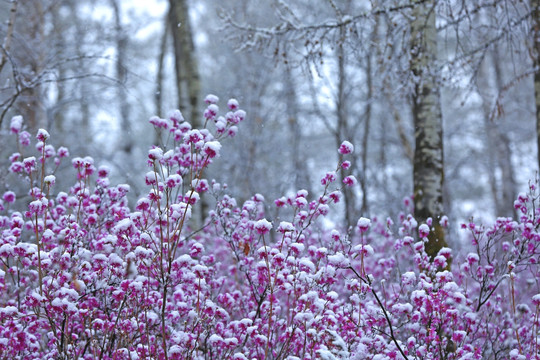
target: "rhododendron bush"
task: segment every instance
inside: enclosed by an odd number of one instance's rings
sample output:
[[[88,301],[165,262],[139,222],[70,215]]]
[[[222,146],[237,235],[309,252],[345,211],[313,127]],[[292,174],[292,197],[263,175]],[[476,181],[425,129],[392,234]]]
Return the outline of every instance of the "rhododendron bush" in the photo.
[[[38,132],[34,139],[24,128],[23,118],[14,117],[10,127],[20,149],[10,157],[9,171],[27,185],[27,194],[4,191],[0,208],[0,359],[539,359],[538,333],[540,301],[538,257],[540,250],[538,194],[534,183],[515,203],[520,219],[500,218],[490,228],[472,222],[462,226],[470,241],[462,254],[444,247],[432,260],[424,251],[431,223],[419,224],[406,212],[398,219],[360,218],[355,229],[325,229],[320,223],[341,199],[341,187],[356,185],[355,177],[347,177],[339,184],[337,173],[351,164],[347,158],[355,149],[347,140],[338,148],[339,164],[323,176],[319,194],[309,194],[304,189],[268,204],[260,193],[240,205],[219,183],[205,179],[205,169],[220,156],[221,139],[234,136],[245,114],[234,99],[228,102],[228,112],[220,117],[216,96],[208,96],[205,129],[193,129],[177,110],[166,119],[152,117],[149,122],[163,134],[163,145],[148,150],[148,172],[140,176],[147,186],[146,194],[132,205],[127,203],[128,186],[110,184],[108,167],[95,165],[90,157],[72,159],[73,186],[63,189],[56,188],[55,170],[70,158],[67,148],[54,148],[45,129]],[[190,216],[203,195],[217,200],[202,228],[195,228]],[[272,219],[264,211],[272,207],[279,214]]]

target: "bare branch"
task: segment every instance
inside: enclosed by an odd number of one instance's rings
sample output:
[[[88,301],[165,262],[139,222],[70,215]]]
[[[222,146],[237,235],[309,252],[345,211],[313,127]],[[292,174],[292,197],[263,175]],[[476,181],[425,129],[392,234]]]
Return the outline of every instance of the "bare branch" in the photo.
[[[9,51],[12,35],[13,37],[13,32],[16,15],[17,8],[18,2],[17,0],[12,0],[12,5],[10,11],[10,15],[7,26],[7,32],[2,45],[2,54],[0,58],[0,74],[4,66],[7,61],[7,54]]]

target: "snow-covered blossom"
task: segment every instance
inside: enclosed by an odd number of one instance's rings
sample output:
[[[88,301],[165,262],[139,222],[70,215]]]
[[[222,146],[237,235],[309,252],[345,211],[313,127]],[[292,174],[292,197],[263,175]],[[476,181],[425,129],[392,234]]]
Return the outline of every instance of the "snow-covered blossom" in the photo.
[[[424,238],[428,236],[430,231],[430,229],[428,225],[426,224],[421,224],[418,229],[419,235],[422,238]]]
[[[10,129],[12,133],[17,134],[21,131],[23,122],[23,117],[19,115],[12,117],[10,124]]]
[[[367,232],[369,229],[371,225],[371,220],[367,218],[363,217],[362,217],[358,220],[357,225],[357,227],[360,232],[363,233]]]
[[[228,108],[232,111],[235,111],[239,109],[239,104],[237,100],[235,99],[229,99],[227,103]]]
[[[44,129],[39,129],[36,136],[36,139],[40,141],[44,142],[48,139],[50,138],[50,134]]]
[[[163,151],[161,148],[155,147],[148,151],[148,157],[150,160],[157,161],[161,160],[163,157]]]
[[[214,158],[219,156],[219,152],[221,148],[221,144],[217,141],[208,141],[203,147],[203,152],[210,158]]]
[[[56,180],[56,177],[53,175],[48,175],[44,177],[44,183],[48,185],[54,185]]]
[[[344,155],[346,154],[350,154],[354,152],[354,146],[348,141],[343,141],[338,150],[339,153]]]
[[[254,225],[254,229],[258,232],[256,233],[263,235],[267,233],[272,229],[272,225],[269,221],[265,219],[261,219],[261,220],[256,221]]]
[[[6,191],[3,195],[3,200],[7,203],[14,203],[16,199],[16,196],[14,192],[12,191]]]
[[[347,186],[353,186],[357,184],[357,180],[354,176],[350,175],[348,176],[347,176],[343,179],[343,183]]]
[[[207,104],[217,104],[219,102],[219,98],[215,95],[211,94],[209,94],[205,97],[204,102]]]

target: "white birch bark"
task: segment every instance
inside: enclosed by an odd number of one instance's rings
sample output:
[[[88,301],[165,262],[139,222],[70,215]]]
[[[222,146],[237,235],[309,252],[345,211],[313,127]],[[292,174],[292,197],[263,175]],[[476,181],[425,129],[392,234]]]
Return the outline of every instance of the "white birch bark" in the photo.
[[[443,163],[443,152],[442,119],[438,78],[436,66],[437,42],[437,33],[435,23],[435,0],[419,3],[413,10],[413,21],[411,25],[411,68],[414,78],[413,112],[415,131],[415,146],[413,175],[415,216],[419,223],[425,222],[430,216],[433,220],[433,227],[426,245],[426,251],[431,258],[435,257],[440,249],[446,246],[443,230],[438,221],[443,214],[443,180],[444,176]]]

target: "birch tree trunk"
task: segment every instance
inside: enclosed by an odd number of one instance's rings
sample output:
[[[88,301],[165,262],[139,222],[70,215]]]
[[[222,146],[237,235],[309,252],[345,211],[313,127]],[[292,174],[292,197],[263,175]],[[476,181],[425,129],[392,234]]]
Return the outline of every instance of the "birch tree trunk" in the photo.
[[[430,0],[418,4],[413,11],[413,21],[411,27],[411,69],[414,76],[413,113],[415,132],[415,146],[413,173],[415,216],[418,222],[422,223],[431,217],[433,221],[432,228],[425,246],[427,254],[433,259],[442,247],[447,246],[444,232],[438,221],[443,214],[443,152],[442,119],[437,71],[435,67],[437,48],[437,33],[435,23],[435,0]]]

